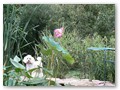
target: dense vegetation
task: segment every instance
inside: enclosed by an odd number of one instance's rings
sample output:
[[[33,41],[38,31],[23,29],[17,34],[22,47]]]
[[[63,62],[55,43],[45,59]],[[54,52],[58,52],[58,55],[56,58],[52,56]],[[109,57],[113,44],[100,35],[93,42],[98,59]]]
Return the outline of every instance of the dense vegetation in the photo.
[[[7,79],[8,80],[7,84],[5,82],[4,85],[24,85],[26,84],[22,83],[18,83],[19,80],[15,78],[18,77],[22,74],[18,74],[17,70],[18,71],[26,73],[26,71],[21,71],[17,69],[16,71],[15,67],[11,64],[10,58],[14,58],[16,55],[22,60],[23,58],[26,54],[30,54],[35,57],[40,56],[42,56],[43,59],[44,71],[45,74],[49,73],[53,77],[65,78],[65,76],[70,70],[79,71],[80,75],[77,77],[82,78],[86,78],[104,80],[104,65],[103,60],[104,52],[102,51],[88,51],[87,48],[92,47],[108,47],[115,48],[115,5],[109,4],[110,5],[104,4],[105,5],[100,4],[96,4],[92,5],[88,4],[81,4],[73,5],[75,4],[69,5],[63,4],[49,5],[51,4],[45,5],[22,5],[16,4],[18,5],[9,5],[5,4],[3,7],[4,12],[3,13],[3,23],[4,27],[3,38],[3,50],[4,56],[3,54],[4,74],[4,83]],[[61,46],[65,48],[74,59],[76,61],[72,64],[70,64],[66,61],[62,60],[61,55],[62,54],[54,54],[55,56],[53,60],[56,62],[49,61],[53,54],[47,54],[51,51],[48,51],[48,53],[46,53],[42,49],[43,47],[49,49],[45,42],[42,38],[44,35],[52,37],[53,35],[54,29],[59,28],[64,26],[65,31],[63,36],[60,38],[55,38],[53,37],[55,41],[59,42]],[[107,66],[107,72],[106,77],[107,75],[107,80],[110,81],[115,82],[115,68],[114,63],[108,61]],[[110,51],[108,52],[107,53],[107,59],[110,60],[115,60],[115,53],[114,51]],[[13,84],[9,84],[10,81],[11,83],[11,78],[12,78],[16,80],[17,81]],[[48,67],[49,63],[55,64],[52,66],[54,67]],[[11,77],[11,76],[11,73],[17,75],[13,77]],[[31,77],[27,74],[23,74],[30,78]],[[62,61],[58,62],[55,60],[59,59]],[[58,65],[60,66],[57,70],[56,68]],[[55,71],[58,70],[56,75]],[[47,82],[48,81],[45,81],[45,86]],[[20,61],[21,65],[23,61]],[[15,71],[12,70],[15,69]]]

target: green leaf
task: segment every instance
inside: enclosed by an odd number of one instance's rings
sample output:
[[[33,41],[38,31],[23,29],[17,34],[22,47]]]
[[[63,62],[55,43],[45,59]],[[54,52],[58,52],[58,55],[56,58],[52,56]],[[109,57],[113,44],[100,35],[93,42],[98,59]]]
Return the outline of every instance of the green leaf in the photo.
[[[48,80],[50,85],[56,85],[56,82],[52,80]]]
[[[52,49],[45,49],[40,43],[39,45],[35,45],[37,46],[41,49],[42,50],[40,50],[42,54],[47,55],[52,55]]]
[[[10,67],[12,66],[3,66],[3,70],[5,70]]]
[[[41,68],[49,74],[49,75],[53,76],[53,72],[45,68]]]
[[[53,50],[49,49],[44,50],[46,49],[42,50],[42,53],[45,55],[52,55],[52,51]]]
[[[12,78],[9,78],[9,80],[7,82],[8,85],[6,86],[15,86],[16,82],[17,81]]]
[[[38,69],[39,68],[34,68],[27,71],[30,73],[34,72],[33,71]]]
[[[3,73],[3,76],[7,76],[7,74],[5,73]]]
[[[58,51],[62,51],[62,53],[66,53],[67,54],[68,53],[67,50],[66,50],[62,47],[61,46],[58,42],[55,42],[53,38],[50,38],[46,36],[43,36],[42,39],[43,39],[50,44],[49,46],[55,47]]]
[[[49,40],[49,38],[45,36],[43,36],[42,39],[44,39],[47,43]]]
[[[24,75],[28,78],[33,78],[28,72],[24,72]]]
[[[16,72],[14,70],[10,70],[8,73],[9,76],[16,77]]]
[[[26,82],[22,82],[25,84],[30,85],[33,84],[31,85],[43,83],[47,81],[43,78],[35,77],[30,80]]]
[[[17,62],[19,62],[21,59],[16,55],[13,60]]]
[[[74,62],[74,60],[70,54],[63,54],[63,57],[68,63],[73,64]]]
[[[10,62],[17,68],[24,69],[26,68],[21,64],[17,62],[10,58]]]
[[[23,69],[17,68],[15,68],[15,72],[17,72],[18,73],[23,71]]]
[[[50,44],[48,44],[50,48],[51,46],[53,50],[55,49],[58,51],[61,51],[63,53],[63,57],[68,63],[73,64],[74,63],[74,59],[72,57],[67,51],[68,50],[66,50],[57,42],[55,42],[53,38],[50,38],[46,36],[43,36],[42,39],[46,41],[46,42]],[[45,52],[44,54],[46,55]],[[49,50],[48,52],[50,52]],[[51,53],[52,53],[52,52],[51,51]],[[54,49],[53,49],[53,48],[54,48]]]

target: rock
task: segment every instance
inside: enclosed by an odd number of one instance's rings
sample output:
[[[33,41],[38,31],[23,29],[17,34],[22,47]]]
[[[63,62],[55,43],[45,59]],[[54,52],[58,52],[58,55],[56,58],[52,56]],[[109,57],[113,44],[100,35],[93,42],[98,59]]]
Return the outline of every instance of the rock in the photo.
[[[55,78],[57,79],[53,78],[48,78],[46,79],[55,81],[56,79],[56,83],[58,83],[62,85],[62,86],[66,85],[75,86],[115,86],[115,85],[107,81],[106,82],[98,80],[94,80],[90,81],[89,79],[81,79],[69,78],[63,79]]]

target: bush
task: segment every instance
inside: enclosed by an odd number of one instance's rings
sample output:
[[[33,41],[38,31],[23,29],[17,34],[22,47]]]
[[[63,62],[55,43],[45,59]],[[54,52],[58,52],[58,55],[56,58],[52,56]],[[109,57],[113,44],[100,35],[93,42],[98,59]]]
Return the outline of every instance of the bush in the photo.
[[[114,48],[115,46],[115,39],[112,35],[109,42],[107,38],[107,37],[102,38],[101,36],[96,33],[92,36],[88,36],[83,39],[79,37],[78,33],[76,32],[78,31],[75,31],[70,33],[66,32],[65,32],[64,36],[60,39],[62,45],[68,50],[75,60],[75,62],[73,66],[72,65],[71,69],[75,70],[77,69],[81,71],[82,73],[87,74],[83,77],[87,78],[90,78],[86,76],[88,76],[88,75],[92,77],[94,79],[104,80],[104,64],[103,59],[104,59],[103,55],[104,57],[104,52],[102,51],[92,51],[86,50],[90,47],[110,47]],[[115,75],[111,76],[111,74],[114,74],[115,69],[114,65],[108,62],[107,63],[107,80],[109,80],[114,81]],[[111,60],[111,58],[114,62],[115,58],[115,54],[112,50],[112,52],[108,51],[110,52],[107,52],[107,60]],[[112,71],[110,68],[110,67],[113,69]],[[84,76],[80,76],[82,77]]]
[[[43,66],[45,67],[49,70],[53,72],[53,76],[51,77],[64,78],[65,74],[68,72],[68,68],[67,64],[73,64],[74,62],[74,60],[67,50],[62,47],[58,42],[54,41],[54,39],[52,37],[44,36],[41,38],[43,39],[45,44],[44,45],[44,46],[40,44],[36,45],[39,47],[40,51],[40,52],[38,51],[37,53],[41,54],[43,58],[43,61],[46,62],[46,65]]]
[[[13,5],[17,9],[13,11],[17,12],[13,15],[17,15],[16,19],[18,24],[15,24],[24,32],[20,32],[25,34],[24,39],[21,46],[27,44],[27,48],[25,47],[18,50],[24,53],[28,53],[34,55],[35,55],[34,49],[35,47],[35,43],[41,42],[41,40],[39,38],[40,34],[41,36],[41,31],[49,30],[53,35],[53,30],[56,28],[63,26],[64,26],[67,31],[70,32],[74,30],[78,30],[77,31],[82,38],[86,37],[89,33],[91,36],[94,32],[98,32],[100,35],[104,36],[104,35],[108,37],[109,36],[114,35],[114,21],[115,23],[114,16],[114,5],[64,5],[66,4],[60,5],[36,5],[30,4],[32,5],[27,4],[29,5]],[[6,7],[4,13],[6,13],[6,9],[7,11]],[[103,21],[105,21],[105,24],[103,24]],[[32,48],[30,49],[28,51],[28,48]],[[11,11],[13,9],[11,8],[10,8]],[[23,36],[22,33],[21,36]],[[12,4],[11,6],[12,8]],[[12,23],[11,21],[10,23]]]
[[[105,36],[108,38],[112,35],[114,35],[115,29],[115,5],[106,5],[108,4],[102,5],[86,5],[88,4],[82,5],[75,4],[71,5],[67,4],[52,5],[36,5],[30,4],[32,5],[27,4],[29,5],[24,5],[21,9],[21,22],[20,27],[22,27],[22,28],[27,24],[26,30],[28,33],[26,37],[27,41],[32,43],[32,44],[27,46],[31,47],[32,46],[34,48],[34,44],[42,41],[40,40],[39,36],[41,35],[41,31],[44,31],[44,34],[46,30],[51,32],[53,36],[53,30],[62,26],[64,27],[66,31],[71,32],[75,30],[79,33],[79,36],[83,38],[89,35],[89,34],[92,35],[97,32],[97,33],[103,37]],[[27,51],[28,50],[24,48],[23,52],[25,52],[26,51],[30,53],[34,55],[34,50],[35,49],[31,49],[31,51]]]

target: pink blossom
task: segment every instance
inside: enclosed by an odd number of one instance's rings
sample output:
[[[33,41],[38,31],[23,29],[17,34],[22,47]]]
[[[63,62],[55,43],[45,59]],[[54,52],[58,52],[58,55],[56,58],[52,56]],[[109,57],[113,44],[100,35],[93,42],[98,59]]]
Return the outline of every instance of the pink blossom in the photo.
[[[54,32],[54,37],[57,38],[62,37],[64,30],[64,28],[62,27],[59,29],[55,29]]]

